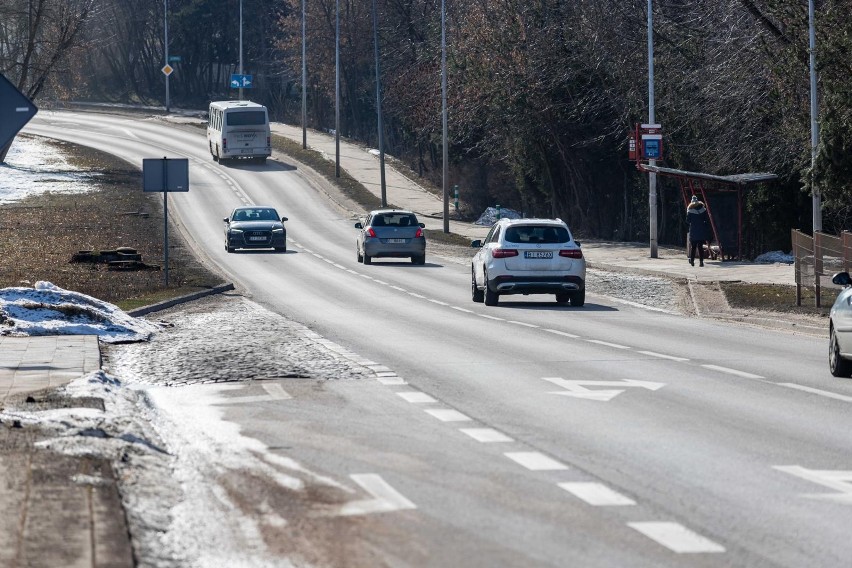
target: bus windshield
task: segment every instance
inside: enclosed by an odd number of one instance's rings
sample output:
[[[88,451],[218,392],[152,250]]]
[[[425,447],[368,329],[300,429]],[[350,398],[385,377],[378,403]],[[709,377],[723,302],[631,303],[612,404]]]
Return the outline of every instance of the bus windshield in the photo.
[[[226,114],[226,124],[229,126],[266,125],[266,115],[264,111],[260,110],[261,111],[250,111],[228,112]]]

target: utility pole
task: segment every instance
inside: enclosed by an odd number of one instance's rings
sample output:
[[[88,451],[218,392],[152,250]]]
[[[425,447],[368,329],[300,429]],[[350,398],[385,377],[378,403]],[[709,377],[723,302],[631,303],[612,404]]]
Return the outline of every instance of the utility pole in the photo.
[[[446,36],[445,32],[446,20],[445,0],[441,1],[441,47],[442,59],[441,70],[442,84],[442,158],[443,166],[442,175],[443,197],[443,229],[444,233],[449,233],[449,200],[448,177],[448,143],[447,106],[447,81],[446,58]]]
[[[336,30],[335,53],[335,145],[336,149],[335,168],[335,177],[340,178],[340,145],[339,141],[340,131],[340,83],[339,60],[340,27],[339,24],[339,0],[336,0]]]
[[[169,66],[168,32],[168,0],[164,0],[164,69]],[[165,107],[166,113],[170,113],[169,81],[170,79],[170,74],[166,72],[165,83]]]
[[[380,173],[381,203],[382,207],[387,207],[384,148],[383,137],[382,103],[381,88],[381,70],[380,65],[376,0],[372,0],[372,11],[374,34],[375,67],[376,77],[376,88],[377,122],[379,151]]]
[[[648,0],[647,16],[648,26],[647,38],[648,50],[648,67],[649,119],[648,117],[649,124],[656,124],[655,117],[654,94],[654,65],[653,42],[653,25],[652,0]],[[650,243],[650,258],[658,258],[658,246],[657,239],[658,235],[657,222],[657,212],[658,206],[657,202],[656,173],[649,171],[649,221]],[[656,166],[656,160],[649,160],[649,166]]]
[[[240,0],[239,5],[239,65],[240,85],[238,93],[239,100],[243,100],[243,89],[242,85],[243,81],[242,77],[244,72],[243,65],[243,2]]]
[[[812,220],[814,234],[822,231],[821,193],[815,181],[815,172],[819,138],[818,110],[817,91],[815,33],[815,15],[814,0],[809,0],[809,46],[810,90],[811,138],[811,182],[813,215]]]
[[[307,121],[306,94],[306,6],[305,4],[306,0],[302,0],[302,135],[303,149],[307,149],[306,123]]]

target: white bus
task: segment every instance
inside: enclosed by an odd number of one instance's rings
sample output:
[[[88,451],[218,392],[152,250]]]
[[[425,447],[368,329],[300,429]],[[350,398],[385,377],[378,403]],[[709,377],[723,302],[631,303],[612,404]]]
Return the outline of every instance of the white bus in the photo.
[[[207,135],[210,152],[214,160],[223,162],[228,159],[250,158],[264,163],[271,154],[271,139],[267,108],[260,104],[248,101],[219,101],[210,103],[208,115]]]

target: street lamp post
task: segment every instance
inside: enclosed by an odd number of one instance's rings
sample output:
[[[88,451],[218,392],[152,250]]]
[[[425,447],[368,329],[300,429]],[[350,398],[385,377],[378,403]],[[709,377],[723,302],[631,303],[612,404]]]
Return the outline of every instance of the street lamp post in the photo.
[[[335,146],[336,150],[335,155],[335,177],[340,178],[340,144],[339,140],[340,132],[340,86],[339,53],[340,34],[339,17],[339,0],[336,0],[336,21],[335,58]]]
[[[168,34],[168,0],[164,0],[164,68],[169,65]],[[166,113],[170,113],[170,108],[169,85],[170,75],[166,72],[165,83],[165,107]]]
[[[306,8],[305,4],[306,0],[302,0],[302,135],[303,149],[307,149],[306,123],[307,119],[306,96]]]
[[[819,137],[817,90],[815,43],[815,27],[814,0],[809,0],[809,57],[810,79],[810,104],[811,126],[811,182],[813,215],[812,220],[814,234],[822,231],[821,193],[815,181],[815,171]]]
[[[654,65],[653,42],[653,23],[652,0],[648,0],[647,6],[647,25],[648,29],[647,34],[648,56],[648,80],[649,112],[648,117],[649,124],[656,124],[655,117],[654,90]],[[656,173],[649,171],[649,221],[650,243],[650,258],[658,258],[657,227],[657,211],[658,207],[657,202]],[[649,166],[656,166],[656,160],[649,160]]]

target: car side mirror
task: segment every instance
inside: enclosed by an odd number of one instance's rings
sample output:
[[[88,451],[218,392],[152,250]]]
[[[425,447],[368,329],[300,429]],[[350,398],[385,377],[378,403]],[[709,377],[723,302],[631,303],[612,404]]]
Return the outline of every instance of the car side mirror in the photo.
[[[471,248],[481,248],[482,246],[482,241],[478,239],[477,240],[473,240],[471,243]]]
[[[226,223],[229,223],[229,218],[225,217],[227,218],[225,218],[222,220]]]
[[[288,217],[282,217],[281,219],[282,223],[286,221],[288,221]]]
[[[841,272],[834,275],[831,281],[836,285],[845,286],[843,287],[849,286],[852,282],[852,278],[848,272]]]
[[[354,224],[354,227],[357,229],[362,229],[363,227],[361,222],[358,222]]]
[[[426,227],[425,223],[421,222],[417,224],[422,228],[426,228]]]

